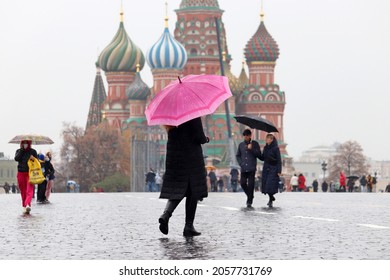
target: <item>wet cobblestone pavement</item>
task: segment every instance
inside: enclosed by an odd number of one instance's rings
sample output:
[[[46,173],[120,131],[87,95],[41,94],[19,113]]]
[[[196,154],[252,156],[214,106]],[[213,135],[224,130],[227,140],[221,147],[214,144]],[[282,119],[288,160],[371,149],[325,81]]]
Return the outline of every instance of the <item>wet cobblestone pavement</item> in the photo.
[[[196,230],[203,232],[200,237],[186,238],[182,236],[184,221],[184,201],[179,205],[170,221],[170,232],[167,236],[160,233],[158,227],[158,218],[164,209],[166,200],[158,200],[158,193],[123,193],[59,194],[55,193],[51,196],[52,204],[41,205],[33,204],[31,215],[23,215],[19,195],[0,195],[0,229],[2,233],[0,247],[0,260],[37,259],[68,260],[113,260],[204,259],[220,259],[315,260],[332,260],[336,259],[349,260],[390,260],[390,194],[377,193],[284,193],[276,195],[275,208],[266,208],[267,198],[256,192],[252,211],[245,208],[245,195],[241,193],[210,193],[208,198],[199,203],[195,224]]]

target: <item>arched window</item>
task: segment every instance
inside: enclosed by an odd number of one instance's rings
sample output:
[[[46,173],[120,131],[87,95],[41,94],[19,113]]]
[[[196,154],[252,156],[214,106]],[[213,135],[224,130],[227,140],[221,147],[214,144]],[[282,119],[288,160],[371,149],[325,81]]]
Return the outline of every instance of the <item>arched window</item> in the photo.
[[[197,50],[194,48],[193,47],[190,51],[190,54],[193,55],[197,55]]]
[[[208,55],[214,55],[214,50],[213,49],[209,49],[208,51]]]

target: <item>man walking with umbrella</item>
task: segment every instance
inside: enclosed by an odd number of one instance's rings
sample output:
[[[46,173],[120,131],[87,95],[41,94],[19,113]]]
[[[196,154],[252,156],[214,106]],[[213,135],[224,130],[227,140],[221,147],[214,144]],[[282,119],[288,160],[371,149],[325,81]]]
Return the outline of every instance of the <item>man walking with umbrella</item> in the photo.
[[[255,176],[257,163],[257,159],[261,159],[262,156],[259,144],[255,141],[251,139],[251,132],[248,128],[243,131],[244,141],[240,143],[237,152],[236,157],[239,164],[241,168],[241,178],[240,182],[243,189],[247,197],[247,201],[246,204],[248,208],[252,207],[254,195]]]

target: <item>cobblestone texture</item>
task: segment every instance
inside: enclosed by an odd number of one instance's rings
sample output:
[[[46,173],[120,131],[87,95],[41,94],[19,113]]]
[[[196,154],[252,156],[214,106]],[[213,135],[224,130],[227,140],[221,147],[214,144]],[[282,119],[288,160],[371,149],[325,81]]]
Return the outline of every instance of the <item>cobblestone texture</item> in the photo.
[[[171,219],[169,236],[159,233],[157,220],[164,208],[166,200],[160,200],[157,193],[71,194],[59,194],[55,193],[51,196],[52,204],[44,205],[33,204],[31,215],[23,215],[19,195],[0,195],[0,228],[2,235],[0,245],[0,259],[50,259],[69,260],[100,259],[104,260],[141,259],[237,259],[300,260],[341,259],[345,260],[382,259],[390,260],[390,194],[346,193],[284,193],[276,195],[275,207],[271,209],[266,208],[267,198],[259,193],[255,193],[254,210],[248,211],[244,206],[246,200],[243,193],[210,193],[208,198],[199,203],[195,225],[196,229],[202,232],[202,236],[191,238],[184,238],[182,234],[184,223],[184,200],[178,207]]]

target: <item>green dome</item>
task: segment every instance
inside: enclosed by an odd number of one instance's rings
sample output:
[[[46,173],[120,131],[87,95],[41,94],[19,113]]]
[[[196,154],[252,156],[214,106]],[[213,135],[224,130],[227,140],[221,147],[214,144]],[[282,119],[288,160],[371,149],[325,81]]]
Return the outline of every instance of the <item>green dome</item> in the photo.
[[[119,28],[116,34],[111,42],[101,53],[99,57],[98,62],[101,68],[106,72],[136,72],[136,66],[139,62],[141,70],[144,66],[145,60],[144,56],[140,48],[135,44],[131,40],[125,30],[123,22],[121,20]]]

